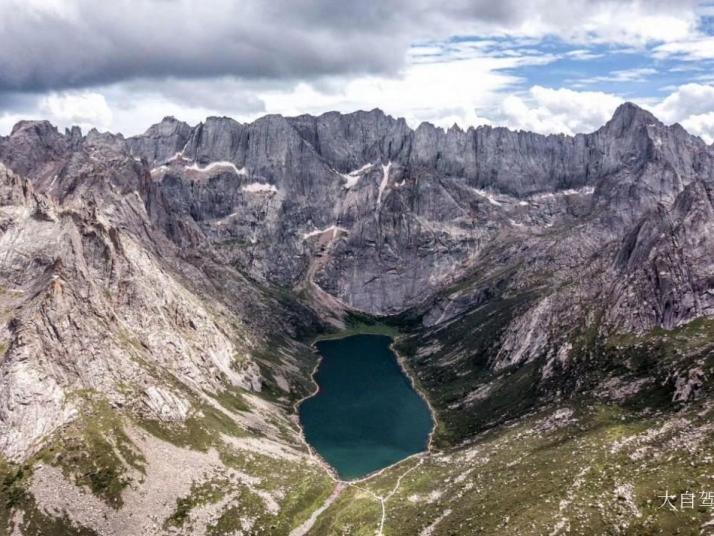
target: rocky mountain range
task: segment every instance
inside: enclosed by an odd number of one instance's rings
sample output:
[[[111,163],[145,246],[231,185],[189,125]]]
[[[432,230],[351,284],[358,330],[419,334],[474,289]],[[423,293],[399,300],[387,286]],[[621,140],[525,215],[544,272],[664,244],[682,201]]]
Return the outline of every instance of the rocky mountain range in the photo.
[[[248,124],[214,116],[194,127],[169,117],[135,137],[72,128],[62,133],[45,121],[20,121],[0,143],[0,475],[3,479],[0,521],[10,534],[453,534],[667,533],[671,527],[705,531],[714,526],[714,511],[705,507],[678,517],[655,504],[661,491],[710,491],[714,454],[711,377],[714,372],[714,147],[634,105],[624,103],[601,129],[589,134],[546,136],[491,127],[441,129],[426,123],[415,129],[379,111],[292,117],[267,116]],[[404,366],[432,406],[438,423],[429,452],[367,480],[364,488],[337,481],[303,441],[294,407],[314,390],[311,374],[318,360],[311,343],[317,335],[337,330],[392,332]]]

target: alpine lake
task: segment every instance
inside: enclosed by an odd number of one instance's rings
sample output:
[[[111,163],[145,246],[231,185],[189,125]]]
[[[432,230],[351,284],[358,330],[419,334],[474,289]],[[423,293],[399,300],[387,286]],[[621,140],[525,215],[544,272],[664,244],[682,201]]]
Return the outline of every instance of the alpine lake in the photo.
[[[299,413],[306,440],[343,480],[359,479],[426,449],[434,423],[427,403],[415,390],[390,347],[392,338],[382,335],[353,335],[341,339],[320,341],[316,345],[322,357],[314,377],[319,389],[316,394],[300,403]]]

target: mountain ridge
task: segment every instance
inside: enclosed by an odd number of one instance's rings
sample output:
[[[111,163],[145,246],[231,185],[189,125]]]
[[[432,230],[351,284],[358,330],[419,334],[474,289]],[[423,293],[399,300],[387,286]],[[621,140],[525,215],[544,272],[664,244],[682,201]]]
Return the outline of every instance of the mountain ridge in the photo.
[[[214,471],[188,479],[208,486],[222,470],[248,474],[227,487],[229,503],[242,493],[257,493],[250,515],[265,530],[287,535],[333,491],[330,473],[304,444],[294,406],[313,390],[311,375],[318,358],[310,343],[317,334],[339,330],[398,330],[395,345],[405,368],[437,413],[432,449],[413,472],[445,485],[431,463],[438,458],[452,480],[451,453],[464,463],[507,422],[532,430],[598,430],[600,414],[616,407],[639,423],[656,416],[659,424],[684,412],[702,437],[709,433],[698,415],[711,399],[714,346],[710,322],[714,312],[714,265],[712,261],[714,149],[676,125],[667,127],[641,108],[626,103],[598,131],[573,137],[516,132],[503,128],[442,129],[422,125],[415,129],[378,111],[288,118],[268,116],[245,125],[228,118],[211,118],[194,127],[170,118],[133,137],[67,128],[64,135],[47,122],[21,122],[0,143],[0,343],[0,461],[20,484],[18,503],[27,523],[59,523],[52,512],[70,508],[72,521],[103,534],[109,530],[76,504],[49,505],[50,484],[95,495],[105,519],[129,520],[135,514],[119,504],[145,485],[167,490],[155,507],[162,522],[172,524],[173,503],[189,496],[198,512],[202,494],[189,486],[173,490],[169,473],[154,473],[159,448]],[[150,534],[166,533],[149,518],[132,519]],[[531,420],[551,410],[564,417],[549,425]],[[454,497],[453,507],[466,513],[473,504]],[[228,507],[209,519],[237,519]],[[619,421],[606,418],[607,429],[617,433]],[[21,472],[23,464],[36,468],[38,477]],[[0,523],[16,514],[0,508]],[[330,512],[349,512],[339,500]],[[296,481],[309,483],[307,490],[290,486]],[[403,500],[406,510],[424,505]]]

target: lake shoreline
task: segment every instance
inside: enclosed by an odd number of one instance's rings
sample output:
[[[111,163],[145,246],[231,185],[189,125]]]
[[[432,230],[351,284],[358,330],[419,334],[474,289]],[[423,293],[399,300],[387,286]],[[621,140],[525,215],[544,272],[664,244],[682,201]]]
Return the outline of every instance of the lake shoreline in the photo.
[[[350,485],[364,483],[404,463],[429,456],[433,451],[433,442],[439,421],[430,400],[413,375],[406,362],[406,357],[399,353],[395,347],[397,340],[401,335],[398,330],[389,326],[364,324],[353,328],[318,335],[311,341],[310,346],[315,352],[317,356],[317,361],[310,374],[310,380],[314,386],[314,390],[298,400],[293,404],[293,409],[296,416],[300,434],[300,438],[310,454],[326,471],[337,485]],[[387,337],[391,340],[387,347],[392,354],[403,375],[407,378],[412,389],[423,402],[428,410],[431,423],[431,427],[425,449],[407,456],[391,464],[354,479],[343,479],[332,465],[308,442],[300,415],[300,407],[305,401],[314,397],[320,393],[320,387],[315,376],[324,358],[317,346],[319,342],[340,340],[359,335],[378,335]]]
[[[427,406],[432,420],[432,429],[429,434],[426,451],[425,449],[424,453],[433,453],[433,440],[437,430],[438,422],[437,414],[432,405],[424,390],[413,375],[407,364],[407,358],[396,349],[396,339],[393,339],[390,345],[390,349],[394,354],[403,372],[410,382],[415,392],[420,396]]]

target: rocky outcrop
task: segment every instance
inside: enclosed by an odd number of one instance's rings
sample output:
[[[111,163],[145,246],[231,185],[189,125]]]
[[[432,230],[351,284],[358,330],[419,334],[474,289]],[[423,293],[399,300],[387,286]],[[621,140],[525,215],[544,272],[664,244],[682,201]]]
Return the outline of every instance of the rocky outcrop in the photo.
[[[712,204],[711,182],[698,181],[690,184],[679,194],[671,207],[661,205],[645,216],[625,238],[617,259],[620,277],[618,283],[618,299],[611,313],[612,321],[626,331],[661,326],[671,329],[697,318],[714,314],[714,260],[711,255],[714,236],[714,208]]]
[[[0,144],[0,160],[30,183],[9,172],[3,238],[10,253],[3,258],[3,276],[18,292],[10,303],[21,310],[6,327],[12,341],[28,340],[26,354],[51,355],[50,362],[68,362],[61,375],[47,372],[11,343],[4,371],[32,365],[34,372],[14,373],[7,386],[7,404],[32,374],[60,383],[43,389],[47,406],[67,408],[61,394],[85,385],[92,378],[102,378],[101,389],[147,374],[131,355],[151,354],[151,361],[200,392],[215,392],[227,384],[258,391],[267,376],[250,357],[262,336],[283,328],[289,337],[314,322],[310,308],[275,297],[299,295],[318,310],[354,310],[374,314],[417,314],[424,328],[438,330],[500,301],[510,304],[483,357],[486,368],[498,373],[546,360],[540,378],[549,379],[568,366],[575,333],[596,317],[599,331],[640,333],[658,326],[671,328],[712,313],[710,246],[714,150],[676,125],[666,126],[642,109],[627,103],[599,131],[575,136],[546,136],[491,127],[441,129],[425,123],[416,129],[379,111],[294,117],[266,116],[248,125],[215,116],[194,127],[169,117],[135,137],[71,129],[63,135],[46,122],[22,122]],[[186,414],[182,398],[151,372],[152,381],[138,387],[148,398],[144,405],[169,418]],[[115,365],[88,356],[116,355]],[[82,323],[74,318],[81,308],[92,311]],[[27,437],[40,437],[13,423]]]
[[[287,118],[270,115],[248,124],[215,117],[193,127],[169,117],[135,138],[74,128],[62,134],[46,122],[21,122],[0,143],[0,448],[0,471],[39,450],[48,463],[28,484],[35,503],[24,503],[17,527],[65,510],[72,521],[106,534],[127,523],[162,533],[199,490],[227,489],[225,498],[192,511],[182,533],[239,515],[246,528],[288,532],[301,512],[282,517],[282,505],[311,504],[332,485],[321,464],[307,454],[294,417],[294,404],[314,388],[309,379],[317,358],[306,343],[326,324],[342,327],[347,314],[390,315],[403,331],[395,346],[437,412],[439,423],[432,444],[445,448],[471,439],[483,429],[530,413],[534,407],[584,393],[602,400],[683,407],[710,394],[714,268],[712,261],[714,150],[676,125],[666,126],[644,110],[627,103],[597,132],[573,136],[546,136],[491,127],[440,129],[425,123],[416,129],[379,111]],[[169,455],[204,467],[177,478]],[[570,411],[554,425],[536,427],[540,435],[572,424]],[[146,490],[162,490],[160,504],[143,504]],[[230,507],[237,497],[252,514]],[[249,491],[262,500],[242,501]]]
[[[713,167],[711,149],[676,125],[668,128],[646,111],[629,104],[621,106],[609,123],[593,134],[574,136],[546,136],[491,127],[443,130],[425,123],[415,130],[377,110],[344,115],[336,113],[288,118],[269,116],[245,125],[226,118],[211,118],[194,128],[179,157],[162,166],[162,159],[177,147],[174,121],[164,122],[127,141],[133,155],[146,159],[154,169],[152,215],[178,244],[195,246],[200,243],[241,244],[241,248],[221,248],[245,270],[282,286],[298,286],[310,275],[318,285],[351,307],[371,313],[383,314],[403,311],[465,273],[484,246],[505,232],[532,234],[589,217],[601,243],[617,240],[645,214],[660,204],[669,205],[690,182],[710,178]],[[318,271],[311,271],[315,235],[334,226],[346,230],[331,243]],[[168,147],[158,159],[154,146],[164,131],[161,143]]]
[[[292,323],[280,315],[281,306],[237,275],[223,271],[224,300],[207,298],[216,291],[207,274],[178,259],[178,251],[171,241],[154,232],[140,193],[145,174],[126,154],[113,152],[117,138],[89,134],[84,142],[85,155],[73,155],[64,172],[76,187],[64,193],[62,203],[36,192],[29,182],[0,166],[0,250],[4,251],[0,262],[3,356],[0,366],[0,451],[12,460],[28,455],[43,438],[76,415],[81,398],[76,395],[87,390],[101,392],[111,403],[143,415],[164,420],[184,420],[192,412],[192,398],[176,388],[176,382],[197,397],[231,388],[260,391],[263,381],[252,355],[260,349],[259,340],[277,324]],[[87,168],[99,152],[105,157],[91,169]],[[240,294],[247,301],[230,302]],[[244,314],[251,328],[242,321]]]
[[[128,138],[127,143],[130,150],[133,154],[138,155],[152,162],[164,162],[169,160],[178,154],[183,150],[191,135],[192,129],[188,124],[177,120],[173,117],[166,117],[159,123],[149,128],[142,137]]]

